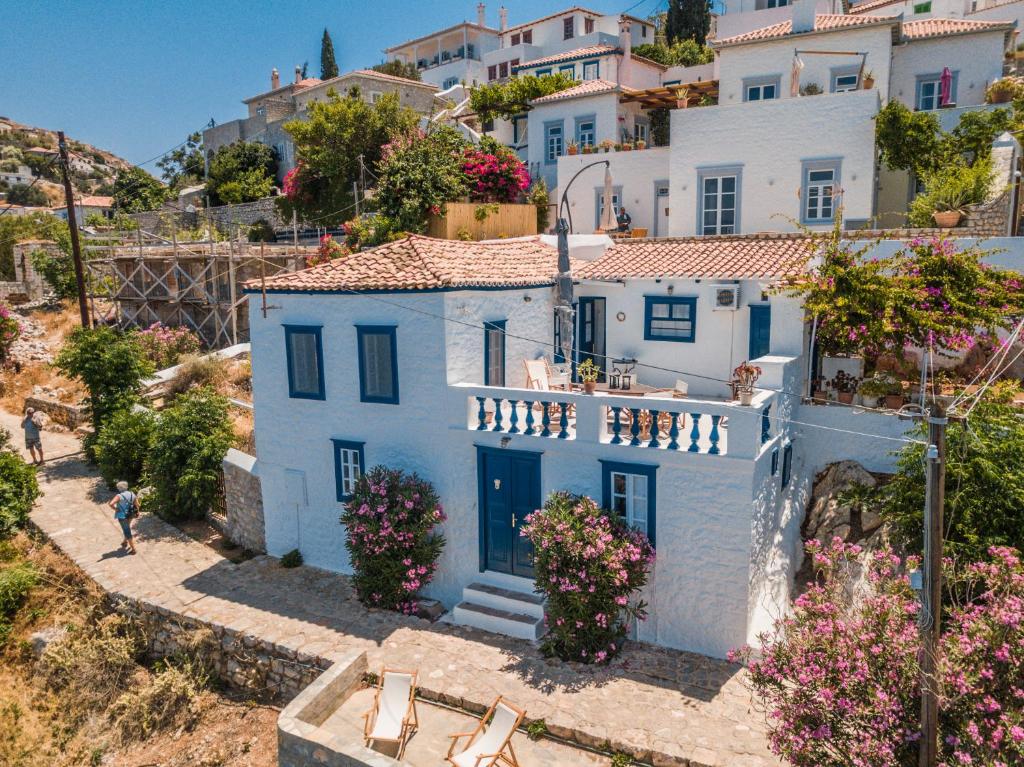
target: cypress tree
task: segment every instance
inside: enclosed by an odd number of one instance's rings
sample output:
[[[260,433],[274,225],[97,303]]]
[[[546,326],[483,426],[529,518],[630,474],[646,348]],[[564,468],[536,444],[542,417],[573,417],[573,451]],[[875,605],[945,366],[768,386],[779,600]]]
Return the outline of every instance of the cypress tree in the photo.
[[[701,46],[705,45],[707,37],[710,31],[710,0],[669,0],[666,21],[666,41],[669,45],[689,39],[695,40]]]
[[[321,79],[325,80],[339,76],[339,70],[336,62],[333,44],[332,40],[326,28],[323,33],[321,51]]]

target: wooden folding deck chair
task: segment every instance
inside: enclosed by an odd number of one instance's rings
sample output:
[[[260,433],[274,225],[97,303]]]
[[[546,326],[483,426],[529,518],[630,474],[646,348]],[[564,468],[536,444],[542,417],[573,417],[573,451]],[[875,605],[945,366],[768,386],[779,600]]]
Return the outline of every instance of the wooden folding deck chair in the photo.
[[[511,742],[511,738],[524,719],[526,712],[506,702],[499,696],[488,710],[472,732],[449,735],[452,741],[445,761],[454,767],[492,767],[501,761],[512,767],[520,767]],[[458,754],[452,755],[461,738],[468,738],[465,748]]]
[[[384,668],[381,672],[372,706],[364,715],[364,740],[367,747],[374,741],[392,742],[398,744],[397,759],[402,759],[409,736],[418,729],[418,718],[415,704],[416,682],[417,672]]]

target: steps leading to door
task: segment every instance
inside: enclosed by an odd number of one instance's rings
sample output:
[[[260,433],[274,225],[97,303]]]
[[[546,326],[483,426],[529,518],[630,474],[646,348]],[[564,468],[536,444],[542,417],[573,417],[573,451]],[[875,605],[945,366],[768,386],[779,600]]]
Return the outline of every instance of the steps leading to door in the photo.
[[[455,623],[522,639],[535,640],[543,634],[544,628],[543,619],[544,615],[543,600],[539,595],[522,589],[532,587],[532,582],[517,578],[490,577],[463,587],[463,601],[453,609],[453,618]]]

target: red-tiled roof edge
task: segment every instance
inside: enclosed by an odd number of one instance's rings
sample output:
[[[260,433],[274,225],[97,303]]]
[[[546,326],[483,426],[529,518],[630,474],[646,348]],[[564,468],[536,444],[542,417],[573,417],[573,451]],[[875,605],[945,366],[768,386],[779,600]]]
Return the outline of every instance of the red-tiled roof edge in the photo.
[[[709,45],[716,50],[720,48],[774,41],[782,39],[820,34],[829,34],[875,26],[890,25],[899,26],[902,21],[902,16],[858,16],[835,14],[817,14],[815,18],[815,29],[797,33],[791,32],[791,21],[788,20],[722,39],[709,41]],[[849,19],[850,23],[818,28],[818,18],[832,18]],[[756,35],[775,29],[779,31],[761,36]]]

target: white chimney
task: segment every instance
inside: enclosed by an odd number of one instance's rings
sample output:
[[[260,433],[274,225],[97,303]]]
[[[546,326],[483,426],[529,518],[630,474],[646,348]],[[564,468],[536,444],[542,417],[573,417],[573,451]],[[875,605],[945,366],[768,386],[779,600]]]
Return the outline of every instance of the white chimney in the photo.
[[[815,26],[816,4],[816,0],[797,0],[792,5],[792,31],[794,34],[812,32]]]
[[[295,72],[294,81],[297,85],[301,79],[301,66],[295,66]]]
[[[500,21],[499,26],[499,30],[503,32],[507,29],[508,10],[504,6],[500,6],[499,11],[499,17]]]
[[[277,90],[280,86],[280,78],[278,70],[273,67],[271,75],[271,90]]]
[[[631,64],[631,50],[632,46],[631,33],[631,23],[629,19],[622,15],[619,20],[619,48],[622,53],[622,57],[618,67],[617,78],[618,85],[628,85],[628,77]]]
[[[477,4],[477,24],[480,26],[486,26],[486,18],[485,14],[486,8],[485,3],[481,2]]]

